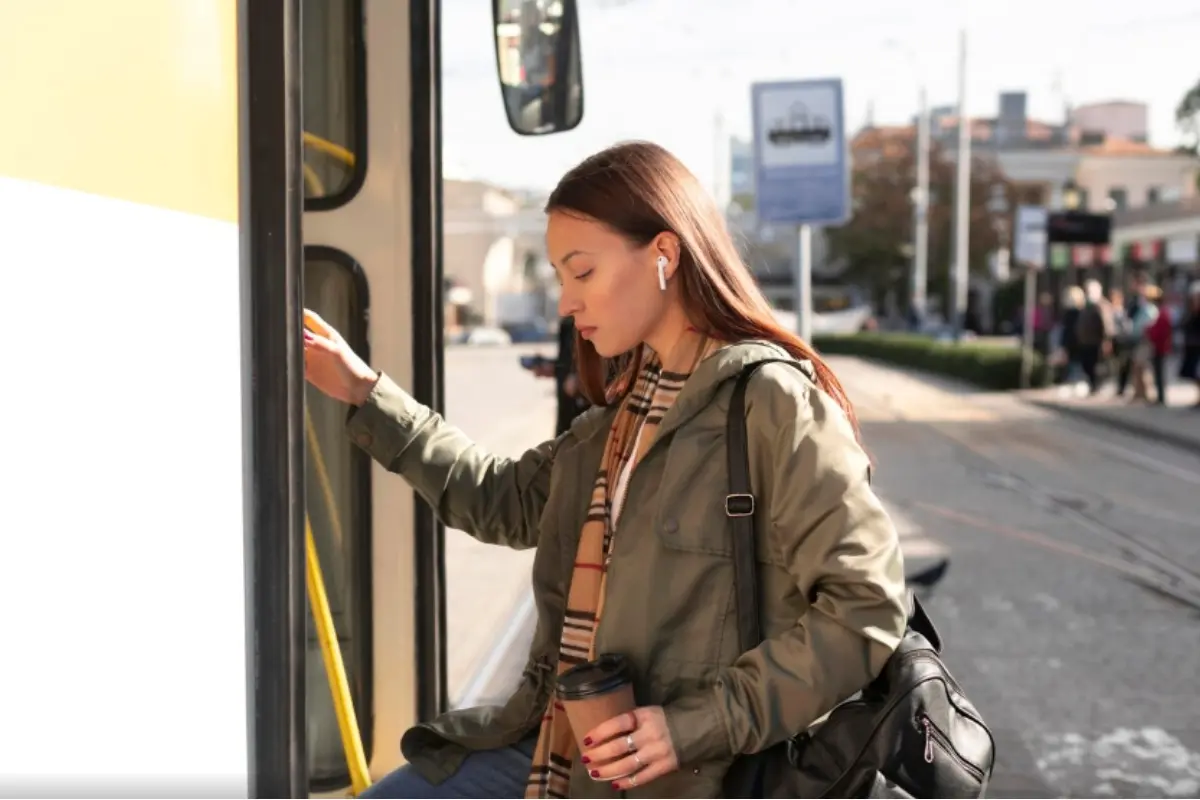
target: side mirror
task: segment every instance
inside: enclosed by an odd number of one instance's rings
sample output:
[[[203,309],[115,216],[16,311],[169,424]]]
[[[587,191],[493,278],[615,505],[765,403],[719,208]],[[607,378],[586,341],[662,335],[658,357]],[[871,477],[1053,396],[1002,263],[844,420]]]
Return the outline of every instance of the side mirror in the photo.
[[[580,41],[576,0],[493,0],[498,77],[510,127],[520,135],[540,135],[571,130],[580,123],[583,113],[583,95]]]

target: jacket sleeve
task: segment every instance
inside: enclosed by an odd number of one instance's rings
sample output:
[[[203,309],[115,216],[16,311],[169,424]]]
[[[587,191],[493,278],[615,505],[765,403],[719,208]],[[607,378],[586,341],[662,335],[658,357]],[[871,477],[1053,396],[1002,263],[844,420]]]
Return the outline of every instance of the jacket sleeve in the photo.
[[[829,396],[806,383],[790,366],[770,365],[754,378],[748,393],[748,435],[755,494],[767,503],[765,518],[758,521],[758,536],[766,536],[811,607],[793,627],[768,639],[736,660],[710,689],[683,697],[665,709],[669,728],[681,764],[758,752],[799,733],[876,677],[898,645],[906,627],[907,603],[898,533],[869,484],[869,461],[843,411]],[[794,379],[778,373],[792,370]]]
[[[351,439],[388,470],[403,477],[434,510],[442,524],[465,531],[482,542],[522,549],[536,546],[539,520],[548,496],[553,455],[560,439],[540,445],[514,460],[491,455],[472,442],[466,435],[406,393],[383,374],[362,406],[352,411],[346,429]]]

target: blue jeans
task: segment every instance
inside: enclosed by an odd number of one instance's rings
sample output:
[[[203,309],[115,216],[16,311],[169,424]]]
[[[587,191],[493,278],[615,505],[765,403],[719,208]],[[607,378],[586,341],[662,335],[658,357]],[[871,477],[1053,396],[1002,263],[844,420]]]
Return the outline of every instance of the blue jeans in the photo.
[[[525,793],[537,739],[536,734],[508,747],[492,750],[474,752],[467,757],[457,772],[439,785],[433,786],[408,764],[385,776],[361,794],[361,798],[463,798],[471,800],[489,798],[522,798]]]

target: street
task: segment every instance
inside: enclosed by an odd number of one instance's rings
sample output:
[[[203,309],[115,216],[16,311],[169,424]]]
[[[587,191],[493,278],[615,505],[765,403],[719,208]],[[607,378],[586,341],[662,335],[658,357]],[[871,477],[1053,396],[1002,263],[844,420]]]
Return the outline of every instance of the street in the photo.
[[[922,379],[847,357],[831,360],[859,411],[865,445],[876,462],[875,484],[901,532],[907,560],[916,562],[941,552],[950,557],[949,571],[928,597],[927,608],[946,641],[945,661],[977,705],[997,739],[998,764],[988,794],[995,797],[1193,797],[1200,789],[1200,531],[1200,460],[1186,452],[1036,407],[1009,395],[979,394],[937,379]],[[529,617],[520,613],[528,586],[529,554],[486,548],[452,532],[448,538],[452,696],[464,700],[501,695],[522,665]],[[531,348],[461,348],[448,353],[448,417],[497,452],[512,454],[551,435],[553,400],[550,383],[536,381],[517,367],[517,353]],[[509,653],[492,653],[501,640]],[[536,349],[552,356],[553,344]],[[482,611],[487,621],[470,620]]]
[[[1143,440],[1026,405],[1011,396],[973,394],[941,382],[921,381],[850,358],[831,362],[860,411],[865,442],[877,462],[876,485],[887,502],[950,551],[950,569],[926,605],[946,640],[945,660],[985,716],[997,739],[998,763],[989,794],[998,797],[1192,797],[1200,788],[1200,695],[1196,685],[1200,652],[1200,502],[1200,460]]]

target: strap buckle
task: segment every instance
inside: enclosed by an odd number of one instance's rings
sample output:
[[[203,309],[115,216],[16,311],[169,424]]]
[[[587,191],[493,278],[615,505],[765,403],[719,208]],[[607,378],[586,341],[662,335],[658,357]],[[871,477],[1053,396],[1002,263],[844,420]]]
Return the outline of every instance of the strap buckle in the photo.
[[[736,493],[727,495],[725,502],[725,509],[727,517],[746,517],[753,516],[755,512],[755,499],[753,495],[748,493]]]

